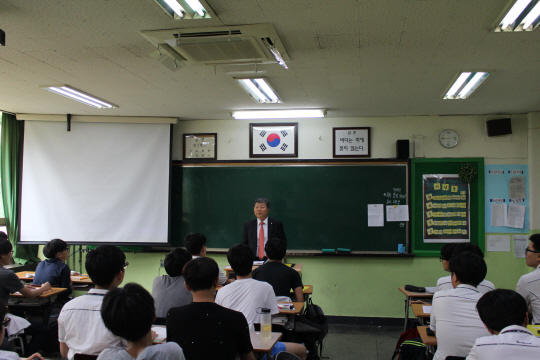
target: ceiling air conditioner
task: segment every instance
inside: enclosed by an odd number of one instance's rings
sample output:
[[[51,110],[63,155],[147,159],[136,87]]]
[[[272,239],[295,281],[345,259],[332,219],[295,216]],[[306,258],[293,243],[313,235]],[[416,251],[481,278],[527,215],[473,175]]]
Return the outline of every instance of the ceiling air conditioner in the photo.
[[[160,44],[167,44],[185,59],[188,65],[244,64],[251,63],[257,63],[264,64],[277,63],[276,59],[268,47],[274,45],[279,51],[284,60],[289,60],[288,55],[272,24],[260,24],[256,25],[248,25],[189,29],[180,29],[141,31],[141,35],[157,47]]]

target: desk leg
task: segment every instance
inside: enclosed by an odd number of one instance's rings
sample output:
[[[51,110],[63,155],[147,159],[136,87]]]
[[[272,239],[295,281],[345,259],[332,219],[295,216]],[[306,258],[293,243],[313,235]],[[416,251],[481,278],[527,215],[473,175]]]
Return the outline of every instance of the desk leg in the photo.
[[[404,327],[403,331],[405,331],[407,330],[407,326],[409,313],[410,301],[410,297],[406,296],[405,305],[405,316]]]

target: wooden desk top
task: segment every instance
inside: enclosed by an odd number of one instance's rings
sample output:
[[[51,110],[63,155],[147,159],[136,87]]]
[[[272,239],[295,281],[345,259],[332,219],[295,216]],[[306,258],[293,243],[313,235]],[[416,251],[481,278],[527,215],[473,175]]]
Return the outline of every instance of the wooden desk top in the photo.
[[[423,342],[427,345],[436,346],[437,344],[437,340],[436,336],[428,336],[426,331],[428,327],[429,326],[418,326],[417,329]]]
[[[281,309],[279,310],[279,314],[286,315],[297,315],[302,313],[304,305],[304,302],[292,302],[294,308],[293,310],[285,309]],[[278,304],[291,304],[291,302],[278,302]]]
[[[251,344],[253,348],[253,352],[258,353],[268,353],[282,337],[282,333],[278,333],[272,332],[271,335],[271,339],[267,340],[262,340],[260,337],[260,332],[250,331]]]
[[[415,316],[421,318],[430,318],[430,313],[425,313],[423,310],[423,306],[427,306],[431,307],[431,305],[419,304],[411,304]]]
[[[73,284],[89,284],[87,285],[93,284],[93,283],[90,278],[86,275],[81,275],[79,276],[71,276],[71,281],[72,279]],[[28,281],[33,280],[33,277],[26,277],[27,274],[30,274],[35,275],[35,272],[31,271],[25,271],[21,272],[17,272],[16,274],[20,280],[24,280]]]
[[[420,293],[407,291],[404,287],[398,287],[399,290],[408,297],[419,298],[432,298],[434,294],[432,293]]]
[[[51,290],[49,290],[39,295],[39,298],[47,298],[60,293],[67,291],[67,289],[65,288],[51,288]],[[24,296],[18,292],[11,294],[10,297],[17,298],[24,298]]]
[[[301,272],[303,267],[303,264],[301,263],[295,263],[293,267],[292,268],[298,272]],[[233,271],[231,266],[229,265],[224,268],[225,272],[231,272]],[[252,267],[252,271],[256,269],[256,268],[260,266],[261,265],[255,265]]]

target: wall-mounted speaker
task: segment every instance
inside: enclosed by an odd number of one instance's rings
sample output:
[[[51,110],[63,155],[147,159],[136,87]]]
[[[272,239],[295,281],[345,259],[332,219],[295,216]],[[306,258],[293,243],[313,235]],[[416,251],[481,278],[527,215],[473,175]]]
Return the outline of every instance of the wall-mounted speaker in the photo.
[[[397,140],[396,143],[396,158],[399,159],[408,159],[410,155],[409,154],[409,140]]]
[[[0,44],[1,46],[5,46],[5,33],[4,31],[0,29]]]
[[[497,119],[491,120],[486,121],[487,133],[488,137],[507,135],[512,134],[511,119],[509,118],[505,118],[501,119]]]

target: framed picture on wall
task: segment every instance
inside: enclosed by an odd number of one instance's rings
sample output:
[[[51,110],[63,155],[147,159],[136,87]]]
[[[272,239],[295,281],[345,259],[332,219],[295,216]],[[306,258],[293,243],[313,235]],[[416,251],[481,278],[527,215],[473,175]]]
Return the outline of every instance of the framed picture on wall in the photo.
[[[341,127],[339,128],[333,128],[333,157],[336,158],[371,157],[370,146],[371,148],[370,135],[370,127]]]
[[[184,161],[200,161],[217,160],[217,133],[202,133],[200,134],[183,134],[183,155]]]
[[[298,158],[298,123],[264,123],[260,124],[254,123],[250,123],[250,136],[249,140],[250,154],[250,158],[262,158],[289,157]]]

